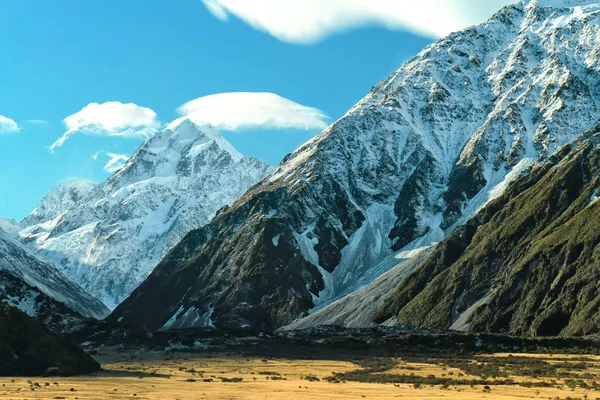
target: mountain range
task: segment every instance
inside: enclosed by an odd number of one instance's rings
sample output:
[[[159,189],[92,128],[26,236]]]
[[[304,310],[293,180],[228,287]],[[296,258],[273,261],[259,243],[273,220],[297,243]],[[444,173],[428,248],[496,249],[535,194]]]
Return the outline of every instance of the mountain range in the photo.
[[[595,2],[561,1],[525,1],[504,7],[486,22],[437,40],[378,84],[344,116],[282,161],[278,167],[202,228],[190,232],[174,247],[140,286],[113,313],[110,318],[144,325],[153,329],[174,329],[207,326],[269,330],[284,326],[330,304],[369,283],[394,267],[406,253],[443,241],[491,201],[499,197],[514,180],[527,173],[533,164],[546,162],[553,154],[594,126],[600,116],[599,41],[600,4]],[[398,321],[412,323],[410,316]]]
[[[0,220],[0,298],[59,331],[88,317],[103,318],[113,309],[108,321],[143,326],[153,331],[211,327],[227,330],[269,331],[331,325],[362,327],[383,324],[538,336],[599,334],[600,330],[598,287],[600,192],[600,1],[530,0],[503,7],[486,22],[439,39],[373,87],[369,93],[336,122],[281,161],[275,170],[257,158],[243,156],[211,127],[184,116],[148,140],[104,182],[69,180],[50,191],[31,214],[19,222]]]

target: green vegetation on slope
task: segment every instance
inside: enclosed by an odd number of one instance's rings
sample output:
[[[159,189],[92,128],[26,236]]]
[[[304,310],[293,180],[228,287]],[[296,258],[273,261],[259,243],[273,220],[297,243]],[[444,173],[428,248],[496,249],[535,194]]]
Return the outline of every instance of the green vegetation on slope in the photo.
[[[438,246],[428,260],[412,274],[407,277],[393,295],[386,300],[378,312],[378,320],[382,321],[395,315],[399,324],[427,327],[450,328],[467,309],[469,316],[461,328],[476,331],[505,332],[528,335],[578,335],[600,332],[600,278],[600,201],[590,202],[600,184],[600,134],[596,132],[585,135],[583,139],[565,147],[549,160],[512,184],[502,196],[489,204],[475,217]]]

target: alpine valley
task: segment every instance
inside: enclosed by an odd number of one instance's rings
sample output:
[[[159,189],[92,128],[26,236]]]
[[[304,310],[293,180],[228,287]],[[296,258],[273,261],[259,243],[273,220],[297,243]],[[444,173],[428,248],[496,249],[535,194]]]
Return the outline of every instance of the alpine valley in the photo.
[[[537,0],[507,5],[486,22],[434,42],[378,84],[344,116],[283,160],[279,166],[201,228],[190,231],[166,256],[143,282],[108,318],[157,330],[209,327],[270,331],[297,321],[293,326],[308,327],[328,322],[345,325],[382,323],[537,334],[598,332],[598,324],[589,321],[597,303],[596,280],[581,286],[598,268],[598,235],[585,236],[585,244],[574,243],[579,231],[570,225],[599,220],[590,214],[598,205],[587,206],[597,186],[595,138],[578,141],[597,124],[600,114],[600,5],[597,1]],[[66,272],[94,294],[98,292],[76,274]],[[545,242],[573,244],[556,251]],[[106,184],[127,174],[127,166]],[[310,320],[296,321],[310,314],[321,315]],[[360,316],[349,315],[361,305]]]
[[[222,399],[407,398],[586,399],[600,392],[600,6],[600,0],[521,0],[500,9],[487,21],[438,39],[381,81],[347,113],[272,167],[258,158],[241,155],[212,125],[232,130],[251,127],[307,127],[305,112],[321,130],[325,113],[270,93],[229,92],[204,96],[179,107],[180,118],[162,127],[153,109],[119,102],[92,103],[62,121],[68,130],[52,147],[61,146],[76,133],[81,142],[143,136],[147,138],[131,156],[116,155],[120,163],[103,182],[70,179],[51,189],[22,221],[0,219],[0,398],[133,398]],[[244,46],[255,38],[286,41],[244,14],[281,6],[266,3],[255,8],[218,0],[205,0],[208,18],[219,17],[220,29],[257,29],[265,31],[239,39]],[[14,121],[0,114],[0,132],[15,134],[5,142],[24,140],[21,131],[46,127],[42,120]],[[323,17],[323,4],[305,3],[312,16]],[[222,51],[226,39],[210,37],[210,46]],[[24,376],[62,376],[42,384]],[[326,5],[348,11],[345,1]],[[192,64],[206,83],[205,68]],[[226,25],[229,12],[241,20]],[[188,39],[209,54],[207,44]],[[276,43],[294,55],[297,47]],[[260,97],[259,108],[243,108]],[[198,82],[185,79],[187,91]],[[181,27],[164,24],[175,33]],[[205,57],[217,66],[221,60]],[[155,7],[144,8],[150,17]]]

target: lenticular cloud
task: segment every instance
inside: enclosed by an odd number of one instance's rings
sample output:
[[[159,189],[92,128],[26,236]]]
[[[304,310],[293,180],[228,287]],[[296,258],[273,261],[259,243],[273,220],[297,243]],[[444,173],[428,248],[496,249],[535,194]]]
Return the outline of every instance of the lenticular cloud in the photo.
[[[78,112],[67,117],[63,121],[67,129],[63,136],[54,142],[50,148],[51,153],[58,147],[62,146],[72,135],[79,133],[102,136],[113,136],[129,138],[147,138],[153,135],[160,126],[155,112],[149,108],[139,106],[133,103],[125,103],[116,102],[96,103],[90,103]]]
[[[177,109],[180,114],[198,123],[207,123],[218,129],[234,131],[254,128],[293,129],[322,129],[326,127],[328,117],[320,110],[316,108],[305,106],[272,93],[238,92],[217,94],[201,97],[186,103]]]

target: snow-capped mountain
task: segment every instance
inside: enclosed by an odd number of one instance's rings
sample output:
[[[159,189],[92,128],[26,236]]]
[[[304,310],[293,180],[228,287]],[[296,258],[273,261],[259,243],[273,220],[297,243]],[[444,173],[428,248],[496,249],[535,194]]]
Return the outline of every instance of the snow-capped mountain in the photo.
[[[94,190],[97,184],[89,180],[77,179],[73,179],[64,182],[49,191],[43,198],[35,210],[22,221],[20,225],[25,226],[29,226],[55,219],[62,214],[78,205],[81,202]]]
[[[2,230],[0,230],[0,301],[16,307],[45,323],[49,328],[61,331],[73,329],[77,322],[82,320],[82,317],[102,319],[108,315],[110,311],[97,299],[91,296],[63,274],[54,266],[39,259],[32,251]]]
[[[158,328],[208,324],[265,329],[281,326],[368,283],[396,264],[395,253],[424,246],[441,240],[493,198],[534,161],[545,158],[589,128],[598,120],[600,101],[600,6],[597,2],[555,1],[522,2],[501,9],[486,23],[463,30],[433,43],[373,88],[371,92],[339,120],[282,161],[278,168],[202,229],[190,233],[112,316]]]
[[[185,117],[171,123],[166,129],[144,143],[121,168],[100,184],[78,181],[64,183],[50,192],[32,214],[22,222],[21,240],[37,250],[41,257],[52,262],[87,291],[100,299],[109,307],[114,308],[146,277],[165,254],[188,232],[209,222],[219,209],[234,202],[246,189],[266,175],[271,170],[267,164],[255,158],[245,158],[217,132],[208,126],[198,126]]]

